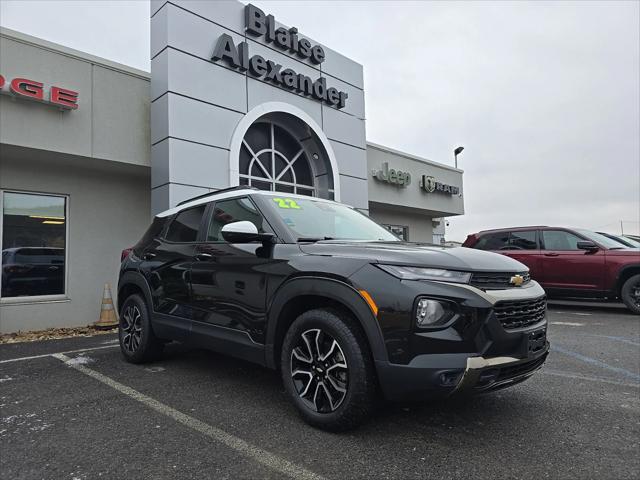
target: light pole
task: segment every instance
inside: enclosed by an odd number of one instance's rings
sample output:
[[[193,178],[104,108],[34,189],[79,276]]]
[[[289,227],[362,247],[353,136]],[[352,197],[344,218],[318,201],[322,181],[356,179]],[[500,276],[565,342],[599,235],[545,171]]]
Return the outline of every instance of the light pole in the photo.
[[[464,147],[462,146],[458,146],[458,147],[454,149],[454,156],[455,164],[455,168],[457,168],[457,158],[460,153],[464,150]]]

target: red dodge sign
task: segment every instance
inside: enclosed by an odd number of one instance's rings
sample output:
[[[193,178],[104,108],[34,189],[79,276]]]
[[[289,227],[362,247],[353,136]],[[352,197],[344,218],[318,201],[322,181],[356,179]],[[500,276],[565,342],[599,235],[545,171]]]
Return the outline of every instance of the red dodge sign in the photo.
[[[16,96],[54,105],[60,108],[70,110],[74,110],[78,108],[78,92],[66,89],[56,86],[50,86],[48,94],[48,98],[45,98],[45,91],[44,84],[40,82],[24,78],[15,78],[8,83],[4,76],[0,75],[0,92],[5,94],[10,93]],[[4,88],[8,84],[8,91]]]

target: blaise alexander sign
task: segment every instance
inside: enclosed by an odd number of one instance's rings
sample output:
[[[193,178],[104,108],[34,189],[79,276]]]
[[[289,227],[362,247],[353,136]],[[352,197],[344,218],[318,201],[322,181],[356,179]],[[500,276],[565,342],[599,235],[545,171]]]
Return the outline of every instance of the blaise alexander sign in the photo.
[[[326,78],[321,77],[314,81],[310,77],[296,72],[290,68],[283,69],[282,65],[258,55],[250,56],[249,44],[246,40],[236,45],[230,35],[222,34],[218,39],[212,57],[212,61],[217,62],[222,61],[232,68],[243,72],[247,72],[253,76],[278,85],[299,94],[312,97],[340,109],[345,106],[348,93],[327,86]],[[310,41],[304,38],[299,38],[297,28],[293,27],[286,29],[281,27],[276,28],[274,15],[267,15],[260,9],[248,3],[245,8],[245,28],[247,33],[256,37],[262,36],[267,43],[272,44],[278,49],[287,52],[319,66],[325,59],[324,49],[319,45],[312,45]]]

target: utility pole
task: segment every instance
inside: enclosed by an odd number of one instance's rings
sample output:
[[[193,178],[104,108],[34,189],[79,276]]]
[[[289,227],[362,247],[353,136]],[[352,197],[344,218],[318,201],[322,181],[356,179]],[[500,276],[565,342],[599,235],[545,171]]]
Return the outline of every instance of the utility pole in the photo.
[[[623,224],[623,220],[620,220],[621,231],[621,235],[624,235]]]

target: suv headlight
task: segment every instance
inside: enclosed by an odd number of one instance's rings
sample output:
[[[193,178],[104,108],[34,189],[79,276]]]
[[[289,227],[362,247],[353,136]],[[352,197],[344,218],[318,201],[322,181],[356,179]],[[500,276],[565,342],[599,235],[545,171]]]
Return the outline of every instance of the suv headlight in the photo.
[[[431,280],[447,282],[462,283],[468,283],[472,273],[441,269],[416,267],[377,264],[376,266],[396,277],[403,280]]]

